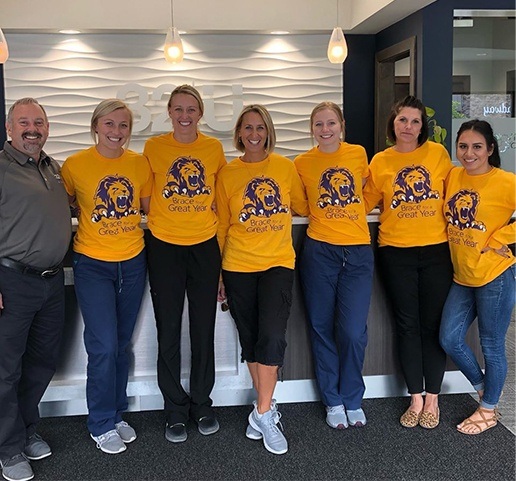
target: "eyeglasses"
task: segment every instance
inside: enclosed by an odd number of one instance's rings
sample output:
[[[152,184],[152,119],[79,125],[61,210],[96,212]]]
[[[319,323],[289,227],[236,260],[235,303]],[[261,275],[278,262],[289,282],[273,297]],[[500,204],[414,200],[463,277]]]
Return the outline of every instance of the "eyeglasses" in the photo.
[[[227,302],[225,301],[221,303],[221,309],[223,312],[227,312],[229,310],[229,306]]]

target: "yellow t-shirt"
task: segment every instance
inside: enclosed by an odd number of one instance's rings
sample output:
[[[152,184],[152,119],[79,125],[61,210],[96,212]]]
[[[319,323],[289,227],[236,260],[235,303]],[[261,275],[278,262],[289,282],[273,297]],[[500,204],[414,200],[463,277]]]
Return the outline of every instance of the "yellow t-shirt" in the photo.
[[[219,220],[217,236],[223,257],[222,266],[225,270],[237,272],[259,272],[274,267],[294,268],[295,254],[292,243],[292,210],[299,215],[308,215],[308,207],[303,186],[292,161],[278,154],[272,153],[265,160],[255,163],[247,163],[238,158],[232,161],[220,171],[217,181],[216,196],[217,213]]]
[[[196,140],[188,144],[177,142],[171,133],[149,138],[145,144],[143,153],[149,161],[154,176],[154,180],[148,217],[148,227],[154,236],[165,242],[178,245],[194,245],[205,241],[216,235],[217,225],[217,217],[212,207],[215,199],[215,182],[217,173],[226,163],[222,145],[217,139],[205,135],[199,132]]]
[[[362,192],[362,184],[369,174],[365,149],[361,146],[341,142],[339,149],[333,153],[322,153],[317,146],[297,157],[294,162],[301,179],[305,187],[310,209],[309,222],[307,234],[312,239],[336,245],[349,245],[370,244],[370,238]]]
[[[481,254],[482,249],[487,246],[497,249],[516,242],[516,223],[508,223],[516,208],[516,175],[496,168],[485,174],[479,175],[468,175],[464,168],[455,167],[450,173],[446,182],[446,201],[444,207],[444,213],[448,223],[448,237],[454,270],[454,281],[462,285],[476,287],[485,285],[493,280],[516,262],[512,252],[508,251],[505,257],[491,250]]]
[[[120,157],[112,159],[102,156],[94,146],[70,156],[64,163],[61,172],[65,187],[70,196],[75,196],[81,213],[77,232],[74,238],[74,251],[102,261],[116,262],[132,259],[144,249],[143,232],[141,228],[140,199],[151,196],[152,176],[147,160],[140,154],[126,149]]]
[[[370,175],[364,189],[366,213],[379,204],[381,210],[378,242],[380,246],[413,247],[439,244],[447,241],[446,222],[442,211],[444,200],[444,182],[452,166],[449,154],[443,146],[430,140],[410,153],[399,153],[392,147],[376,154],[370,164]]]

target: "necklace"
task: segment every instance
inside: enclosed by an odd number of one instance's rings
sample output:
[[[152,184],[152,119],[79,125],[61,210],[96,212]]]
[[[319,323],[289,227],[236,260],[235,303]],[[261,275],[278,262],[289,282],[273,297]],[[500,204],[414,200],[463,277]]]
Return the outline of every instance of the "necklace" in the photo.
[[[270,162],[270,156],[268,155],[264,159],[258,162],[247,162],[241,157],[239,157],[240,160],[245,167],[250,177],[250,179],[258,177],[264,177],[267,173]],[[255,173],[253,173],[253,169],[249,166],[252,165],[256,166]]]

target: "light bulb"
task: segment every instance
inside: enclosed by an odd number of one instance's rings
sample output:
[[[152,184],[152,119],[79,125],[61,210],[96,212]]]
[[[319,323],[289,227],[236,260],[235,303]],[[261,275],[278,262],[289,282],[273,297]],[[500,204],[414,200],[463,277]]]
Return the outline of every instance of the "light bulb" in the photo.
[[[182,61],[184,54],[182,42],[178,30],[174,27],[170,27],[168,30],[164,47],[164,55],[166,60],[171,63],[178,63]]]
[[[343,63],[347,56],[348,51],[346,41],[343,33],[341,27],[334,27],[328,46],[327,54],[328,58],[331,63]]]
[[[6,62],[9,56],[9,52],[7,43],[4,35],[1,29],[0,30],[0,64],[2,64]]]

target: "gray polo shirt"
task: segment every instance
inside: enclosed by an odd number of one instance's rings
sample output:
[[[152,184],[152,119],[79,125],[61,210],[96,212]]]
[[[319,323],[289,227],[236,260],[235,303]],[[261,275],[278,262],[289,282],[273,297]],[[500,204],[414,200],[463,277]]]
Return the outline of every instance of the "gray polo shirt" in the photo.
[[[42,151],[40,162],[13,148],[9,142],[5,142],[3,151],[0,151],[0,257],[7,257],[34,267],[45,269],[59,264],[63,259],[68,249],[71,236],[71,221],[67,195],[59,173],[60,168],[58,163]]]

